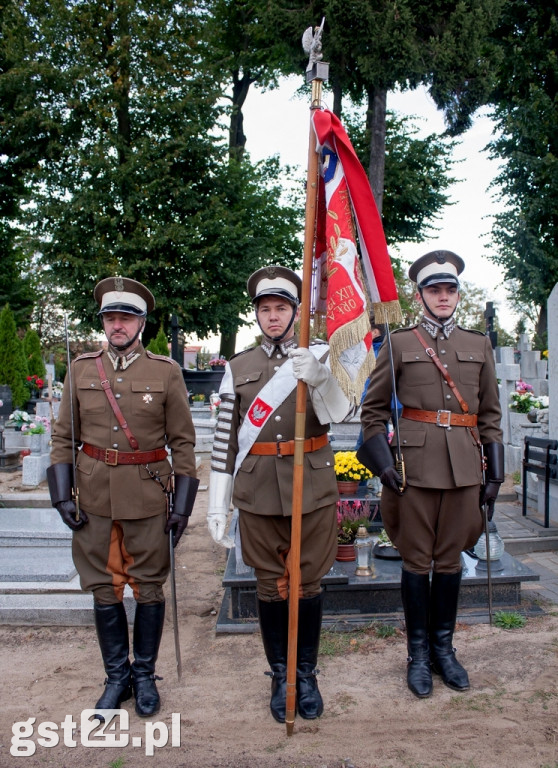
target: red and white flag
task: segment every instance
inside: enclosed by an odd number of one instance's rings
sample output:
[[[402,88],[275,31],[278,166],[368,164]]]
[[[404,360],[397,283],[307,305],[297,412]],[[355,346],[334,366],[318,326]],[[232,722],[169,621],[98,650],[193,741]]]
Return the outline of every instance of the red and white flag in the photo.
[[[367,300],[359,262],[355,234],[356,225],[364,270],[376,323],[400,322],[402,318],[393,272],[380,218],[366,174],[339,119],[330,110],[315,110],[312,117],[320,160],[320,185],[318,205],[315,257],[318,262],[314,290],[313,304],[316,314],[325,316],[331,368],[344,392],[352,403],[359,404],[366,380],[375,365]]]

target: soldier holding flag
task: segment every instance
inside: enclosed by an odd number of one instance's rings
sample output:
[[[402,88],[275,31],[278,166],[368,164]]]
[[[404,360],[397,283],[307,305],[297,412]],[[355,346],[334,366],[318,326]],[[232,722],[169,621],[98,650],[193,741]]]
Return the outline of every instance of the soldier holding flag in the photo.
[[[257,270],[248,280],[248,289],[263,336],[261,344],[236,355],[227,364],[220,391],[221,402],[212,455],[208,512],[208,529],[216,543],[231,544],[226,535],[227,517],[231,500],[239,512],[239,530],[243,561],[255,569],[260,627],[265,652],[271,669],[271,713],[278,722],[285,722],[286,704],[290,556],[296,385],[299,378],[308,384],[305,424],[303,506],[300,569],[300,590],[296,676],[297,708],[301,717],[312,720],[322,714],[323,704],[316,680],[316,668],[322,616],[321,580],[334,562],[337,544],[336,506],[338,498],[333,455],[328,438],[329,422],[343,421],[351,407],[328,367],[328,345],[317,341],[306,348],[299,348],[294,326],[299,314],[302,280],[292,271],[279,265]]]

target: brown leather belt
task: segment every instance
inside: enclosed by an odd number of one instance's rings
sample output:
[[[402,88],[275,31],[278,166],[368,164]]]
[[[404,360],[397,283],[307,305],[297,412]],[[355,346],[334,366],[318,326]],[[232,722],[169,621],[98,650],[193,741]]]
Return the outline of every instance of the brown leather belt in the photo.
[[[294,455],[295,449],[295,440],[279,440],[275,442],[255,442],[249,452],[251,454],[260,455],[275,456],[279,457]],[[326,433],[317,437],[312,437],[304,441],[304,453],[313,452],[327,445],[329,441],[328,434]]]
[[[161,461],[167,458],[168,454],[166,448],[160,448],[149,451],[145,451],[125,452],[110,448],[102,449],[87,443],[83,443],[82,449],[85,454],[110,466],[123,465],[127,465],[148,464],[157,461]]]
[[[404,407],[402,413],[402,417],[411,420],[436,424],[438,426],[446,428],[455,426],[474,427],[477,425],[477,414],[466,414],[454,413],[448,410],[428,411]]]

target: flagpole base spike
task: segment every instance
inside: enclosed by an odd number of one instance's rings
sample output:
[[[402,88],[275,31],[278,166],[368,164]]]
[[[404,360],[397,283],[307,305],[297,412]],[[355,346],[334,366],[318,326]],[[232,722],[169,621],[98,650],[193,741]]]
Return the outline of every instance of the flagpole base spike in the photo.
[[[294,725],[294,718],[291,722],[291,720],[287,720],[285,721],[286,727],[286,732],[287,736],[291,736],[293,735]]]

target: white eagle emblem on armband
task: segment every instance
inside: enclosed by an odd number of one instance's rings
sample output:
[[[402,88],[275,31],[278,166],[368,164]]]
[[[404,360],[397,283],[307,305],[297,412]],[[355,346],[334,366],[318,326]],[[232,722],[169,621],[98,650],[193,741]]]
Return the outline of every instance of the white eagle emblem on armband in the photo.
[[[262,426],[265,422],[273,409],[269,404],[265,403],[262,399],[258,397],[255,400],[249,410],[247,416],[251,423],[258,427]]]

